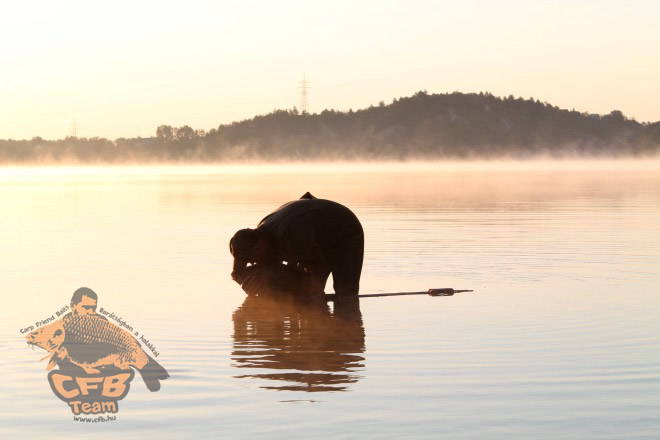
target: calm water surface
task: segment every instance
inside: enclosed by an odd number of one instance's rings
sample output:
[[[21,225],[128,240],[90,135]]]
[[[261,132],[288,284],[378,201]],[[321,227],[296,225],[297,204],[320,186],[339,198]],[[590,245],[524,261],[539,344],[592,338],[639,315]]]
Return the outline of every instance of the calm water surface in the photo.
[[[453,164],[86,168],[0,168],[0,223],[2,299],[0,310],[0,438],[342,438],[504,438],[657,439],[660,434],[660,166],[656,163]],[[229,238],[239,228],[255,226],[266,213],[306,192],[345,203],[360,217],[367,235],[362,293],[450,287],[476,290],[451,297],[404,297],[363,299],[359,307],[310,306],[249,300],[230,278]],[[75,422],[67,405],[55,397],[48,385],[44,350],[28,348],[20,330],[60,310],[79,286],[92,287],[99,295],[99,306],[117,315],[152,342],[171,377],[153,394],[137,376],[114,421],[94,425]]]

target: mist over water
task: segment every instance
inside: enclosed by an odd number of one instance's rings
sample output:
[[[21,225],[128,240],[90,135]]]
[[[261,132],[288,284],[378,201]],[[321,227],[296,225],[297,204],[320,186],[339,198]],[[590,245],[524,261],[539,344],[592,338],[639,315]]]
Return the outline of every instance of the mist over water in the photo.
[[[13,167],[0,170],[0,228],[3,305],[0,309],[0,370],[3,378],[0,423],[0,437],[39,436],[150,438],[286,437],[447,438],[655,438],[660,428],[660,297],[660,163],[656,161],[533,161],[519,162],[355,163],[196,166],[64,167]],[[227,243],[236,229],[255,226],[270,210],[307,192],[346,204],[362,220],[366,241],[361,293],[423,290],[440,286],[476,290],[451,297],[403,297],[363,299],[358,310],[250,302],[229,276],[232,267]],[[74,422],[69,408],[48,389],[45,352],[28,348],[20,330],[66,306],[75,288],[89,286],[99,294],[99,306],[120,316],[150,339],[160,353],[158,360],[172,376],[153,394],[136,378],[114,421],[93,426]]]

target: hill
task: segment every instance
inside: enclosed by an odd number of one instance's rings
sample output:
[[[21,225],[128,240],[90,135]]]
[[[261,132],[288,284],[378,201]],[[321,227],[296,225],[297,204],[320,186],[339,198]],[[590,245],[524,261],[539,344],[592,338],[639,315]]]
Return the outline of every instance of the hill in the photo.
[[[360,110],[344,112],[329,110],[316,114],[300,113],[296,110],[278,110],[246,120],[218,127],[207,132],[186,126],[177,128],[165,125],[158,127],[154,137],[109,140],[101,138],[68,138],[52,141],[35,138],[28,140],[0,140],[0,163],[28,163],[50,161],[71,161],[87,163],[158,162],[166,161],[217,162],[236,160],[307,160],[320,159],[343,160],[388,160],[462,158],[510,158],[587,156],[592,157],[654,156],[660,153],[660,122],[642,123],[627,118],[617,109],[606,115],[590,114],[563,109],[532,99],[496,97],[488,93],[470,94],[431,94],[419,92],[414,95]]]

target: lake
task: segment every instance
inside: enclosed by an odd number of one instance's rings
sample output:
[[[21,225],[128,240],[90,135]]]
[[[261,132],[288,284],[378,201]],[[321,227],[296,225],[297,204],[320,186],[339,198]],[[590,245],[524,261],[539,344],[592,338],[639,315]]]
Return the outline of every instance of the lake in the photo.
[[[2,292],[0,315],[0,438],[239,438],[656,439],[660,430],[660,163],[656,161],[558,162],[226,165],[218,166],[38,167],[0,167],[0,225]],[[237,229],[255,226],[269,211],[308,192],[349,206],[362,221],[366,241],[361,293],[416,291],[445,287],[475,290],[448,297],[417,296],[361,299],[358,309],[249,299],[230,277],[229,239]],[[158,392],[150,392],[137,374],[113,421],[94,423],[75,421],[70,407],[50,390],[45,350],[26,345],[25,330],[65,309],[75,289],[87,285],[98,293],[98,305],[113,323],[122,321],[149,341],[151,354],[171,374]]]

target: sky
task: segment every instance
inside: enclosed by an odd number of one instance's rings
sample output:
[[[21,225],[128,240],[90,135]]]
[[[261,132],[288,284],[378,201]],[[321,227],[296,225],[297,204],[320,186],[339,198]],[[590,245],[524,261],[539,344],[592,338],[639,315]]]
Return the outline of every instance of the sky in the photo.
[[[277,109],[300,108],[300,82],[305,74],[309,82],[309,110],[313,113],[326,109],[355,110],[426,90],[430,93],[489,91],[497,96],[533,97],[567,109],[604,114],[616,109],[640,122],[660,120],[660,1],[631,0],[569,1],[367,1],[161,1],[38,1],[22,2],[0,0],[0,139],[61,138],[71,135],[75,119],[78,137],[152,137],[159,125],[186,126],[206,130]]]

